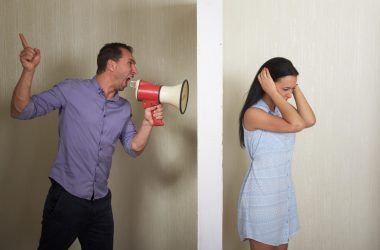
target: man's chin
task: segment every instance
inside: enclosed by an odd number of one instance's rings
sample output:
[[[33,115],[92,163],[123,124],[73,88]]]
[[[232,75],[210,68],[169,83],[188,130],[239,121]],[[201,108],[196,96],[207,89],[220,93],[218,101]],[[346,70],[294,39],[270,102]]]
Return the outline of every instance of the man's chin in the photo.
[[[123,89],[127,87],[129,83],[129,79],[130,81],[129,77],[128,79],[126,79],[123,85],[122,84]]]
[[[119,91],[123,91],[128,85],[128,81],[126,81],[120,86]]]

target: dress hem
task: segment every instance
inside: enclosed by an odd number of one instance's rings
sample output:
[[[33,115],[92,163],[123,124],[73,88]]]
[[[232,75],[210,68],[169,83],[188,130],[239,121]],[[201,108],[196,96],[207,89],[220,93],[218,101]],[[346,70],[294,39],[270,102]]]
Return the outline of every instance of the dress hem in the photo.
[[[284,244],[288,244],[291,237],[292,237],[299,232],[300,228],[299,228],[294,231],[294,232],[289,235],[289,238],[288,240],[283,242],[277,243],[270,242],[261,240],[253,236],[248,235],[245,237],[240,237],[240,240],[243,241],[250,240],[254,240],[259,242],[265,244],[276,247]]]

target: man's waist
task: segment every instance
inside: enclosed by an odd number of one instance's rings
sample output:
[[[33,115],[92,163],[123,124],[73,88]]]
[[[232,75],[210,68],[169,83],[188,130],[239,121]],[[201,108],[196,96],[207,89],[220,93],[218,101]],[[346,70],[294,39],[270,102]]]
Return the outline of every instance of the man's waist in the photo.
[[[83,199],[90,200],[99,199],[105,197],[109,191],[108,186],[108,181],[106,176],[100,177],[95,173],[93,177],[88,176],[69,174],[65,173],[65,171],[54,166],[51,170],[49,177],[52,181],[54,185],[59,185],[59,188],[63,189],[74,196]]]

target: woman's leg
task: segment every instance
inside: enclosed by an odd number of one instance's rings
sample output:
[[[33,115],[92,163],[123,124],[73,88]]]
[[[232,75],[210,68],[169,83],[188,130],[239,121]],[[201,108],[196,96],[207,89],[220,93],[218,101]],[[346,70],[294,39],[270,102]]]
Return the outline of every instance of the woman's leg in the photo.
[[[273,246],[269,245],[253,240],[250,239],[249,241],[250,243],[250,249],[253,250],[275,250],[277,249]]]
[[[288,244],[284,244],[279,246],[275,249],[278,250],[287,250],[288,248]]]

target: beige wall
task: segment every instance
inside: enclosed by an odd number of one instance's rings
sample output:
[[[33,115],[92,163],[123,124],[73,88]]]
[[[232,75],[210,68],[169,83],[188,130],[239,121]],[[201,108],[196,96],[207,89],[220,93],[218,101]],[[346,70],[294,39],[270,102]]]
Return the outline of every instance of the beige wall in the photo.
[[[197,244],[196,223],[196,77],[196,0],[166,1],[131,0],[89,1],[28,0],[14,1],[0,0],[0,25],[1,29],[0,50],[0,181],[0,249],[35,249],[39,238],[42,207],[49,185],[47,176],[56,152],[57,136],[57,111],[38,119],[26,122],[9,119],[9,105],[11,94],[21,72],[18,56],[21,48],[17,32],[24,32],[31,46],[41,48],[42,60],[36,74],[32,90],[34,94],[51,87],[65,78],[91,78],[96,70],[96,55],[105,42],[119,41],[131,44],[135,49],[135,55],[140,74],[136,77],[171,85],[181,83],[186,77],[190,84],[190,97],[187,113],[182,116],[172,107],[166,107],[166,126],[154,131],[148,147],[141,158],[131,159],[123,151],[119,143],[115,154],[111,173],[110,184],[113,194],[113,208],[115,223],[115,249],[195,249]],[[139,126],[143,113],[142,104],[136,102],[132,93],[123,93],[132,103],[135,121]],[[71,249],[80,249],[77,243]]]
[[[249,165],[248,155],[238,146],[238,117],[245,95],[259,67],[268,59],[275,56],[282,56],[291,59],[300,72],[299,83],[314,109],[317,117],[316,126],[297,135],[297,139],[293,164],[293,175],[297,196],[301,228],[300,234],[291,239],[290,250],[355,250],[359,249],[374,250],[380,249],[380,153],[380,72],[380,2],[375,0],[355,1],[287,1],[238,1],[224,0],[224,182],[224,250],[248,249],[248,243],[239,243],[236,222],[237,202],[241,183]]]

